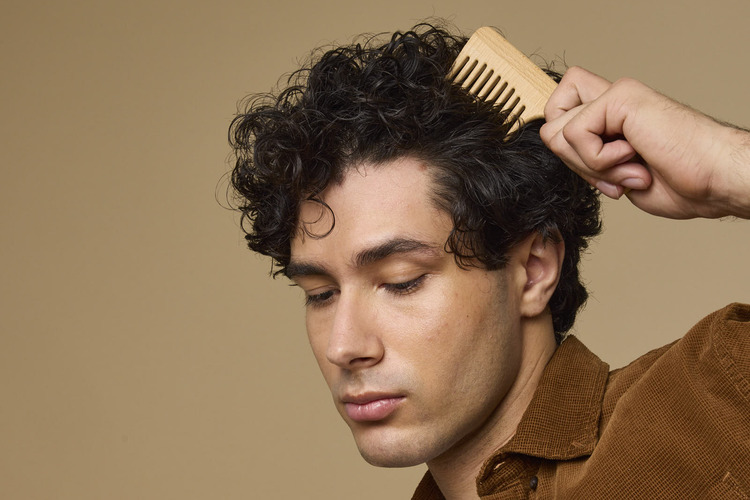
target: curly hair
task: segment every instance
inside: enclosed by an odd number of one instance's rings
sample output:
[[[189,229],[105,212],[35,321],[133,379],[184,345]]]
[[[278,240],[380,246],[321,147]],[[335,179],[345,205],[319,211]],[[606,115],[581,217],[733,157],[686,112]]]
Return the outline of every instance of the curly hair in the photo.
[[[539,136],[540,120],[525,124],[511,135],[505,114],[448,81],[445,76],[467,39],[435,26],[421,24],[406,32],[397,32],[385,41],[374,36],[360,43],[328,50],[288,78],[288,86],[276,95],[252,96],[230,126],[229,137],[237,161],[230,177],[250,249],[273,258],[276,274],[283,274],[290,261],[290,243],[297,229],[300,202],[315,199],[329,184],[341,182],[348,168],[365,161],[379,163],[410,155],[429,164],[434,182],[433,202],[452,216],[453,229],[445,245],[460,266],[480,265],[490,270],[502,268],[507,262],[508,250],[534,232],[554,241],[564,241],[565,253],[559,283],[549,303],[558,342],[572,326],[577,312],[589,296],[579,277],[578,262],[590,239],[601,231],[598,193],[575,174],[544,146]]]

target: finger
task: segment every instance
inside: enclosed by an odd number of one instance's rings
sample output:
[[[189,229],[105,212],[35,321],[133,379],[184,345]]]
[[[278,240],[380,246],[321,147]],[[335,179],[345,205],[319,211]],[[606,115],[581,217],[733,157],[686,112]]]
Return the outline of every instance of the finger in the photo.
[[[616,200],[620,198],[625,192],[623,188],[614,184],[604,181],[599,180],[593,185],[603,194],[611,198]]]
[[[578,163],[577,170],[583,171],[590,170],[597,172],[629,161],[637,154],[628,141],[621,139],[605,142],[596,133],[591,138],[586,130],[582,135],[576,132],[575,124],[567,125],[584,110],[586,106],[580,106],[569,111],[560,117],[543,125],[540,130],[540,135],[544,143],[558,156],[565,156],[568,161]],[[576,141],[586,141],[593,141],[594,145],[589,147],[596,150],[595,161],[589,163],[580,154],[576,145]],[[572,154],[571,149],[576,153]]]
[[[604,138],[615,135],[621,135],[624,116],[609,112],[606,99],[599,99],[586,106],[563,127],[562,132],[567,142],[571,145],[587,167],[593,170],[601,171],[622,163],[633,157],[636,153],[631,144],[625,139],[619,139],[608,141]]]
[[[601,178],[599,173],[586,167],[585,163],[581,159],[579,155],[566,139],[561,129],[556,133],[546,138],[545,142],[550,149],[572,170],[585,179],[593,186]]]
[[[636,156],[636,152],[627,140],[623,139],[619,139],[607,142],[603,141],[600,136],[595,136],[590,139],[588,146],[580,147],[576,147],[576,143],[570,144],[577,152],[588,169],[595,171],[602,172],[629,161]],[[565,129],[563,133],[565,136]]]
[[[642,191],[648,189],[652,183],[652,177],[647,167],[640,163],[633,161],[628,161],[606,170],[599,178],[611,184],[630,190]]]
[[[551,96],[545,107],[545,117],[548,121],[556,119],[568,111],[576,107],[593,101],[609,88],[611,82],[597,75],[579,67],[573,67],[568,69],[556,89]]]
[[[585,166],[576,152],[568,142],[562,132],[562,128],[557,128],[555,122],[551,122],[544,126],[548,129],[540,130],[540,134],[547,147],[567,165],[575,171],[581,173],[585,170]]]
[[[572,169],[610,197],[619,197],[625,189],[643,190],[648,189],[652,181],[651,175],[648,169],[643,163],[629,144],[624,139],[608,143],[605,143],[599,156],[599,163],[593,164],[587,163],[578,153],[573,146],[569,145],[567,150],[563,151],[564,156],[563,161]],[[603,187],[599,183],[604,182],[607,186]],[[612,195],[617,188],[617,196]]]
[[[556,136],[570,121],[572,119],[586,107],[584,105],[580,105],[571,109],[552,120],[547,121],[540,129],[540,135],[544,143],[554,152],[556,152],[554,148],[551,145],[552,138]]]
[[[695,207],[689,202],[676,195],[663,184],[659,182],[653,182],[649,189],[645,190],[632,190],[627,192],[627,196],[633,205],[646,212],[655,215],[678,219],[690,218],[696,215]]]
[[[546,138],[545,142],[566,165],[590,184],[595,187],[608,197],[618,199],[627,191],[632,189],[641,190],[648,189],[652,181],[651,176],[646,167],[635,159],[635,154],[626,142],[622,141],[626,146],[623,153],[618,153],[615,159],[622,157],[622,161],[612,163],[610,167],[602,170],[598,170],[588,167],[575,150],[565,138],[561,130],[556,135]],[[607,146],[616,146],[609,142]],[[549,125],[555,126],[554,122]]]

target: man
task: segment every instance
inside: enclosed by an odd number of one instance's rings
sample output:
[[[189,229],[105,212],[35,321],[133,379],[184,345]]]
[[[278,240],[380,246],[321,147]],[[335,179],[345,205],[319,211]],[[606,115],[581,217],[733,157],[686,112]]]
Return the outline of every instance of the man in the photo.
[[[564,339],[587,295],[576,269],[582,251],[600,229],[598,191],[616,198],[626,193],[635,205],[652,213],[675,218],[734,215],[750,218],[750,141],[746,132],[720,125],[634,82],[610,83],[580,69],[569,70],[546,108],[547,124],[530,123],[511,135],[503,114],[446,81],[445,75],[465,40],[426,25],[380,44],[376,41],[326,52],[275,98],[256,98],[231,127],[237,162],[233,176],[251,249],[273,257],[278,269],[306,292],[308,337],[335,402],[366,461],[378,466],[407,466],[425,462],[429,469],[413,498],[575,498],[720,496],[750,494],[750,310],[737,304],[704,320],[680,342],[650,354],[614,374],[574,338]],[[549,149],[582,176],[574,175]]]

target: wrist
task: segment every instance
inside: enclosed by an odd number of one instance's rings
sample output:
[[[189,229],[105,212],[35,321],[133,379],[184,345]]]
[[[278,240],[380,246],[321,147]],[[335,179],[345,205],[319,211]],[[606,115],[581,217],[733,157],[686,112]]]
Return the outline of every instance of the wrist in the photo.
[[[722,127],[725,135],[718,139],[725,140],[725,151],[716,159],[719,163],[717,171],[724,174],[715,179],[714,194],[722,207],[726,215],[750,219],[750,132],[730,126],[723,125]]]

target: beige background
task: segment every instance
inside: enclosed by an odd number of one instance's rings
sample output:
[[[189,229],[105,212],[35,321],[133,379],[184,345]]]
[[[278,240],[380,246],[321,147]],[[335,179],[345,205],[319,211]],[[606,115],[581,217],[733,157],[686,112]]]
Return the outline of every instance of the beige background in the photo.
[[[0,276],[0,499],[408,498],[423,469],[391,470],[371,468],[361,460],[334,409],[305,341],[299,292],[267,278],[270,263],[246,252],[235,215],[219,206],[225,185],[219,182],[227,167],[226,129],[239,99],[249,92],[266,91],[315,45],[349,41],[357,33],[402,29],[427,16],[445,16],[466,32],[486,23],[498,26],[522,51],[585,66],[610,78],[631,75],[722,120],[749,126],[747,92],[750,3],[746,0],[679,1],[437,1],[319,2],[197,1],[60,2],[3,0],[0,30],[2,112],[0,205],[2,268]],[[593,296],[576,330],[613,367],[681,335],[698,318],[732,300],[748,301],[750,228],[744,221],[665,221],[641,215],[625,201],[606,205],[606,231],[584,263]]]

